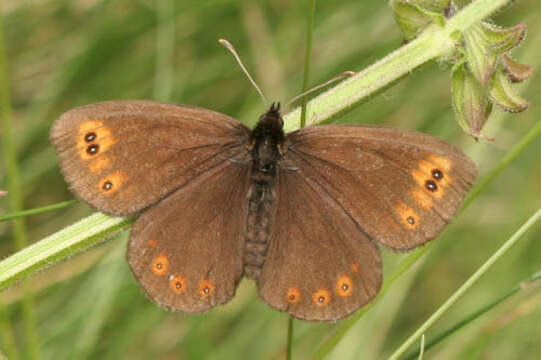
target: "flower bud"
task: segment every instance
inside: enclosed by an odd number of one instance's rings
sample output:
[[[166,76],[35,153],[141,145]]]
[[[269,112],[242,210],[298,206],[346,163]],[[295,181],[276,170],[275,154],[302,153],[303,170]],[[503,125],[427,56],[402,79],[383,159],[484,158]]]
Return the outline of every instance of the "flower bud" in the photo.
[[[452,77],[452,90],[453,104],[458,121],[463,130],[472,136],[476,139],[484,137],[480,133],[492,110],[492,104],[488,96],[486,88],[479,83],[476,78],[462,62],[460,65],[455,66]]]

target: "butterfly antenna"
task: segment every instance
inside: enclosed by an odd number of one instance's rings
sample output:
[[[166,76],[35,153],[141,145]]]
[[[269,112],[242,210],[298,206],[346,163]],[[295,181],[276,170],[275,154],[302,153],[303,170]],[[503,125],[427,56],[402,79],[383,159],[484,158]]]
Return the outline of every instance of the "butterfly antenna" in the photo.
[[[224,39],[219,39],[218,42],[232,53],[239,65],[251,83],[255,88],[263,100],[265,104],[268,104],[268,101],[256,83],[253,79],[244,65],[236,51],[233,46],[230,42]]]
[[[312,93],[320,89],[328,86],[333,83],[354,75],[356,73],[353,71],[345,71],[331,79],[304,92],[294,97],[289,101],[287,102],[285,106],[286,108],[290,106],[292,104]]]

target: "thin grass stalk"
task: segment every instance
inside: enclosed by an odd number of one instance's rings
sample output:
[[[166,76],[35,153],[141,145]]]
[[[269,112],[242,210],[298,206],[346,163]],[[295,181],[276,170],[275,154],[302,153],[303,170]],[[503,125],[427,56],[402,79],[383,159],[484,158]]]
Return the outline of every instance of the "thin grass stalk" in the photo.
[[[35,215],[58,210],[63,209],[77,203],[77,200],[70,200],[46,206],[32,209],[24,210],[3,215],[0,216],[0,222],[16,219],[29,216]]]
[[[492,301],[478,310],[459,321],[454,325],[440,334],[432,338],[432,339],[424,348],[425,352],[450,336],[475,320],[509,298],[526,288],[530,284],[540,279],[541,279],[541,271],[538,271],[528,279],[521,282],[503,295]],[[419,353],[419,349],[404,358],[404,360],[411,360],[416,358]]]
[[[477,270],[450,298],[431,316],[427,320],[427,321],[416,330],[390,357],[389,360],[396,360],[424,333],[469,289],[493,266],[496,261],[506,254],[509,249],[521,238],[523,234],[533,226],[541,216],[541,209],[539,209],[499,248],[483,265],[481,265]]]

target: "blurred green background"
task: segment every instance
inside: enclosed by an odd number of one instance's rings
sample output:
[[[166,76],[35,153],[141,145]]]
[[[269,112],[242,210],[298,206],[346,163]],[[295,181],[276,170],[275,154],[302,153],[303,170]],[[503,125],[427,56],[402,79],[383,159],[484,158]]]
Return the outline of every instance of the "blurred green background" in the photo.
[[[302,83],[308,1],[270,1],[77,0],[1,1],[19,168],[21,172],[25,208],[44,206],[73,198],[61,176],[48,135],[52,122],[62,113],[75,106],[105,100],[128,98],[163,100],[211,108],[252,125],[265,108],[229,53],[216,42],[222,36],[233,43],[269,99],[285,101],[299,93]],[[255,283],[244,279],[231,303],[195,317],[166,312],[147,300],[132,277],[124,257],[127,232],[102,245],[49,268],[30,279],[28,288],[34,292],[34,313],[41,357],[45,359],[151,359],[275,359],[284,358],[288,317],[269,308],[257,298]],[[389,355],[491,255],[541,204],[541,141],[537,139],[527,147],[441,236],[427,254],[394,285],[385,298],[364,316],[330,355],[335,359],[382,359]],[[483,133],[496,138],[496,143],[476,142],[463,134],[456,123],[451,106],[449,68],[434,62],[416,70],[393,87],[337,120],[343,122],[384,124],[431,133],[453,143],[471,155],[479,166],[481,178],[492,170],[541,117],[541,78],[536,76],[517,87],[532,104],[529,110],[515,116],[496,109]],[[361,70],[400,46],[403,40],[386,1],[318,1],[313,38],[311,85],[318,84],[345,70]],[[541,293],[539,285],[525,289],[431,350],[424,358],[451,359],[539,359],[541,355]],[[541,229],[537,225],[426,334],[427,339],[501,295],[541,267]],[[541,69],[541,1],[523,0],[498,13],[494,20],[500,25],[513,25],[522,20],[529,26],[528,38],[512,53],[517,60]],[[94,212],[82,203],[66,209],[26,218],[30,241],[35,242]],[[21,356],[28,356],[28,341],[23,324],[23,287],[19,284],[0,294],[4,319],[8,319]],[[306,359],[336,325],[295,321],[293,358]],[[15,251],[10,222],[0,223],[0,257],[7,257]],[[387,277],[406,255],[383,249]],[[5,187],[5,167],[0,168],[0,189]],[[8,212],[7,202],[1,199],[0,214]]]

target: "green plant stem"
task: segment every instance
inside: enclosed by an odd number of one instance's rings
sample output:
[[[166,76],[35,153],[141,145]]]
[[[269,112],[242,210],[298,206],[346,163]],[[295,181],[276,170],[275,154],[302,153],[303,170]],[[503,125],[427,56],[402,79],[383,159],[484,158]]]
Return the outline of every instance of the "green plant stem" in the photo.
[[[389,359],[392,360],[398,359],[401,355],[447,311],[466,291],[470,289],[485,272],[500,258],[521,238],[524,233],[534,225],[541,216],[541,209],[538,209],[499,249],[480,267],[477,270],[454,294],[422,325],[391,355]]]
[[[424,348],[425,353],[429,349],[445,339],[449,336],[475,320],[476,319],[523,289],[529,284],[541,279],[541,271],[538,271],[528,279],[518,284],[506,293],[465,318],[458,322],[453,326],[431,340]],[[405,360],[417,358],[419,350],[404,358]]]
[[[293,330],[294,320],[290,315],[288,318],[288,324],[287,341],[286,354],[286,358],[287,360],[291,360],[292,358],[292,348],[293,334]]]
[[[123,229],[127,229],[134,220],[115,217],[110,217],[100,213],[96,213],[38,242],[31,245],[0,262],[0,291],[24,276],[86,249],[96,244],[104,241],[109,236]]]
[[[366,101],[404,76],[410,73],[414,69],[429,61],[453,52],[455,48],[455,41],[462,32],[488,16],[499,8],[509,3],[512,0],[478,0],[471,3],[460,11],[442,27],[435,24],[425,29],[420,36],[367,68],[311,100],[307,103],[308,126],[316,123],[333,118],[361,103]],[[297,109],[284,116],[286,132],[299,128],[301,109]]]
[[[69,201],[62,202],[55,204],[46,206],[38,208],[30,209],[7,214],[0,216],[0,222],[29,216],[66,208],[78,202],[75,200],[71,200]]]
[[[310,0],[310,8],[308,17],[307,28],[306,46],[305,51],[304,68],[304,72],[303,85],[301,93],[304,93],[308,89],[310,68],[310,61],[312,45],[312,40],[314,21],[315,16],[316,0]],[[306,123],[306,119],[307,105],[306,100],[303,99],[301,103],[300,128],[304,127]]]
[[[17,162],[17,156],[14,142],[13,121],[9,83],[3,28],[3,15],[0,11],[0,90],[1,116],[2,140],[3,160],[8,174],[7,179],[8,201],[11,211],[19,211],[23,209],[23,202],[19,170]],[[28,358],[33,359],[39,359],[39,345],[36,324],[32,290],[27,282],[23,283],[24,293],[24,297],[22,306],[26,348]],[[15,249],[20,250],[26,246],[28,237],[24,221],[24,219],[20,218],[14,221],[12,225]],[[6,331],[9,327],[9,324],[4,323],[1,328]],[[7,321],[7,318],[1,317]],[[2,307],[0,311],[4,311]]]
[[[422,360],[423,358],[424,353],[425,349],[425,336],[423,335],[422,334],[420,348],[419,353],[418,360]]]

